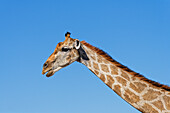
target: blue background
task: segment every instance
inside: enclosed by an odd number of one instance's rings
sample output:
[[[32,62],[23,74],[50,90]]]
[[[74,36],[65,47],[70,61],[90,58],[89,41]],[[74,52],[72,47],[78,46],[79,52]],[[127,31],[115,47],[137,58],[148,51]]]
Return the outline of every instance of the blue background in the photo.
[[[1,0],[0,3],[0,63],[1,61],[0,70],[0,113],[140,113],[128,104],[109,88],[83,65],[76,62],[58,72],[53,76],[49,78],[46,77],[41,74],[43,64],[49,56],[54,50],[59,41],[64,41],[64,33],[69,30],[72,34],[72,37],[87,41],[87,42],[104,50],[111,55],[114,59],[127,66],[131,69],[144,75],[148,78],[165,84],[170,85],[170,16],[170,0],[95,0],[97,1],[89,0],[37,0]]]

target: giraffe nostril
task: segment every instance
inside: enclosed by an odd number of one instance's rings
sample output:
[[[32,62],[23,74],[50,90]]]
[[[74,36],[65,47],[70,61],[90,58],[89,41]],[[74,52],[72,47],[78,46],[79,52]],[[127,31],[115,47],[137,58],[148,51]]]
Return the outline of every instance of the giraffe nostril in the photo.
[[[44,63],[43,67],[46,68],[48,67],[48,63]]]

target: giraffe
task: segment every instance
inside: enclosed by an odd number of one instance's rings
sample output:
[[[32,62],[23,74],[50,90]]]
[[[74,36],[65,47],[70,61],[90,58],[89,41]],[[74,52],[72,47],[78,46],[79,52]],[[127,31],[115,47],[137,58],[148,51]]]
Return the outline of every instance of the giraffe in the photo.
[[[109,87],[128,103],[138,110],[145,113],[170,113],[170,87],[153,81],[146,78],[142,75],[131,70],[127,67],[114,60],[114,59],[103,51],[96,47],[95,47],[84,41],[79,41],[78,39],[74,39],[70,37],[71,32],[70,34],[68,31],[65,35],[65,41],[61,42],[58,43],[54,51],[49,57],[45,63],[44,62],[42,73],[43,74],[47,73],[46,76],[49,77],[53,75],[54,75],[54,73],[76,61],[83,64],[98,77]]]

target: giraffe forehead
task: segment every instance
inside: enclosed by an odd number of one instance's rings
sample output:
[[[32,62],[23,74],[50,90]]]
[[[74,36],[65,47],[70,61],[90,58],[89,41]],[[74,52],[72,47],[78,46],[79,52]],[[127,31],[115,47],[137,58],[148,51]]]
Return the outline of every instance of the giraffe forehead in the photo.
[[[61,42],[58,43],[53,53],[55,55],[60,51],[62,47],[67,46],[68,47],[72,47],[74,43],[75,39],[69,38],[68,37],[65,41]]]
[[[73,44],[75,40],[76,39],[68,38],[63,42],[64,47],[65,46],[73,46]]]

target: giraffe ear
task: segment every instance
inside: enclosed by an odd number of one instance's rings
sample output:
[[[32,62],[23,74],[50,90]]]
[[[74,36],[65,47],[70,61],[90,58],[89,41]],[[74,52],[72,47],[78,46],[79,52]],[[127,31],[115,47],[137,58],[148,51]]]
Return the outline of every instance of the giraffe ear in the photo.
[[[89,60],[89,59],[86,53],[82,47],[81,48],[81,44],[78,39],[77,41],[76,39],[75,44],[75,48],[77,49],[80,56],[80,58],[82,58],[84,60]]]
[[[79,49],[81,45],[78,39],[77,41],[76,39],[75,44],[75,48],[78,50]]]
[[[82,47],[80,45],[80,48],[78,50],[80,57],[81,58],[84,60],[89,60],[89,59],[86,53]]]

